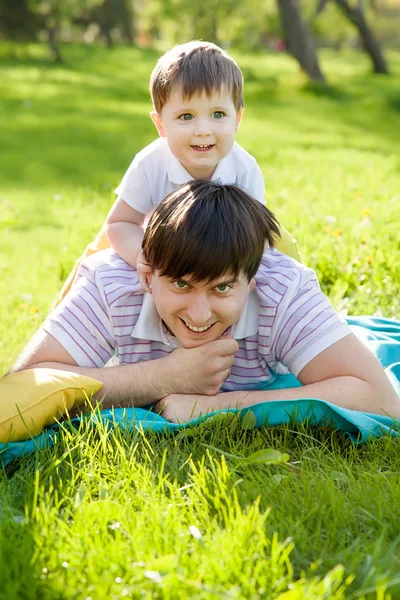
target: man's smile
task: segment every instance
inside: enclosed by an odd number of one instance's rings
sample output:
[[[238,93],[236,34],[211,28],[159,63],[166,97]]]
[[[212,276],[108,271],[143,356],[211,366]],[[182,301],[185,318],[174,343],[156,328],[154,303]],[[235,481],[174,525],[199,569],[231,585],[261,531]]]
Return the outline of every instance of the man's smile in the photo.
[[[210,330],[212,328],[215,323],[201,327],[197,327],[191,324],[184,320],[185,319],[180,318],[180,319],[187,329],[191,332],[200,334]]]

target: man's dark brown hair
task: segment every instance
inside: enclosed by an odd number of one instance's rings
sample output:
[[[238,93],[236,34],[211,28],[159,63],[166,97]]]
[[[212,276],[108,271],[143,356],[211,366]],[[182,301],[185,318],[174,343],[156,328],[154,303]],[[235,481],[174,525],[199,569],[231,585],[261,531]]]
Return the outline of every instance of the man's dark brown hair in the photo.
[[[159,274],[177,280],[189,276],[195,282],[205,281],[209,283],[226,275],[238,277],[241,272],[250,280],[256,273],[260,264],[266,241],[272,247],[275,237],[279,236],[279,225],[273,213],[243,190],[234,185],[224,185],[213,181],[195,180],[183,185],[164,199],[158,206],[152,216],[146,229],[142,246],[146,259]]]
[[[243,107],[243,76],[237,64],[229,55],[216,45],[208,42],[194,41],[174,47],[159,59],[152,73],[150,80],[150,92],[155,110],[159,115],[163,107],[168,100],[172,90],[177,89],[181,92],[184,99],[189,100],[194,95],[204,93],[209,97],[214,93],[224,90],[231,94],[234,105],[237,111]]]

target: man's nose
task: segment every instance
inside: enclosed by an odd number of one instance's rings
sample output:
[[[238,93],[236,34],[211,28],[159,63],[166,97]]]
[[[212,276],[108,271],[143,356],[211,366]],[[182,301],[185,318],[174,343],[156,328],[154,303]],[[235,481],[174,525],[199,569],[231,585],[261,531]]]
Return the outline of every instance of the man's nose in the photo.
[[[187,308],[188,316],[192,325],[199,327],[204,326],[209,320],[212,314],[212,312],[207,295],[203,294],[194,294],[190,300]]]

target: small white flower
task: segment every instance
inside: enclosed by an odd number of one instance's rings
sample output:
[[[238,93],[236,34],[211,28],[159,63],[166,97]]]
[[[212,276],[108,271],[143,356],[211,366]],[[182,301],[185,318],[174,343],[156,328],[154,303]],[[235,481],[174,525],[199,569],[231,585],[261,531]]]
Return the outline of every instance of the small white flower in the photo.
[[[151,580],[156,583],[160,583],[162,582],[162,578],[159,572],[157,571],[148,570],[144,572],[145,577]]]
[[[330,224],[332,224],[336,223],[336,217],[334,216],[329,215],[325,217],[326,222]]]
[[[189,527],[189,531],[194,538],[198,540],[202,539],[202,535],[198,528],[196,526],[192,525],[190,526]]]

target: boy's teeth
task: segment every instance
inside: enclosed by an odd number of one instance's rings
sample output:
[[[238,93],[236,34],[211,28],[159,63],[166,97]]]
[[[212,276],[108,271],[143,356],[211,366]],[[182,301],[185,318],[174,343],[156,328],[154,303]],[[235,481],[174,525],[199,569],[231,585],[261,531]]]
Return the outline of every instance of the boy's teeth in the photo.
[[[201,327],[196,327],[190,324],[185,321],[185,325],[191,330],[195,332],[203,332],[210,328],[211,326],[212,325]]]

